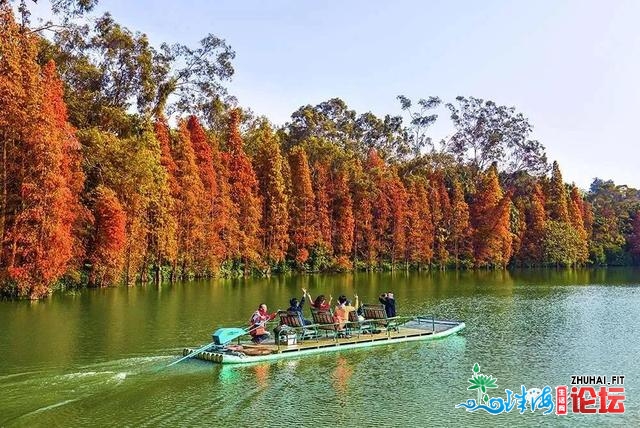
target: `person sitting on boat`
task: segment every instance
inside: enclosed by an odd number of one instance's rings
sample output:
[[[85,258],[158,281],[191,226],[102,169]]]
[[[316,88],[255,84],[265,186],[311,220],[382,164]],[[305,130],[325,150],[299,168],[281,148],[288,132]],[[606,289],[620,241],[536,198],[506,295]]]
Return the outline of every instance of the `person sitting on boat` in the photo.
[[[331,306],[332,298],[331,294],[328,302],[327,302],[325,297],[326,296],[322,295],[317,296],[315,300],[312,299],[309,293],[306,294],[309,299],[310,303],[311,306],[317,310],[322,311],[329,311]]]
[[[392,292],[388,292],[381,294],[379,300],[384,306],[387,317],[391,318],[396,316],[395,300],[394,296]]]
[[[349,312],[355,311],[359,301],[357,293],[354,297],[356,303],[356,307],[352,306],[345,296],[341,295],[338,299],[338,304],[334,311],[335,322],[337,323],[337,330],[340,334],[345,332],[346,323],[349,321]]]
[[[301,322],[305,325],[309,325],[312,323],[305,319],[303,313],[303,306],[305,302],[305,297],[307,294],[306,288],[302,288],[303,293],[302,297],[299,302],[298,299],[294,297],[295,298],[290,299],[290,307],[288,308],[288,312],[295,312],[299,315]]]
[[[261,303],[258,308],[253,314],[250,321],[251,328],[250,330],[250,334],[252,337],[252,342],[258,344],[262,342],[267,339],[270,335],[265,327],[266,322],[275,318],[275,317],[279,311],[277,311],[271,314],[268,313],[267,304]]]

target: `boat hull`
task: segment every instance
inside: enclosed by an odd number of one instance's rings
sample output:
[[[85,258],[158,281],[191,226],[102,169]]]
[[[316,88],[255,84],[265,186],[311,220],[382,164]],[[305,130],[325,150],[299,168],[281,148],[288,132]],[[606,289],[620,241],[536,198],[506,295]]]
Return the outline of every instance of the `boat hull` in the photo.
[[[243,350],[247,352],[224,349],[201,352],[192,358],[220,364],[244,364],[279,360],[289,358],[298,358],[308,355],[313,355],[346,350],[363,348],[407,342],[433,340],[441,339],[456,334],[465,328],[464,322],[441,320],[434,320],[417,323],[413,320],[399,326],[398,332],[381,332],[377,334],[361,334],[357,337],[353,337],[345,339],[332,339],[308,340],[301,344],[294,346],[253,346]],[[194,349],[186,348],[182,351],[184,356],[193,353]],[[246,355],[250,350],[253,355]]]

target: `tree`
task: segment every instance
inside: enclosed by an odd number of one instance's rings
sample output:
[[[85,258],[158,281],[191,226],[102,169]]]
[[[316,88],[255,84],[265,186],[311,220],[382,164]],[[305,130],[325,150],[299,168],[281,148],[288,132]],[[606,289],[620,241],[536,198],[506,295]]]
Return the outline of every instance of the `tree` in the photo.
[[[280,263],[284,261],[289,242],[288,230],[289,226],[288,200],[283,173],[284,160],[280,152],[280,147],[277,139],[268,123],[264,121],[257,130],[258,150],[255,160],[255,169],[260,191],[260,197],[262,204],[261,230],[262,234],[262,247],[267,261],[273,263]],[[305,190],[311,190],[310,176],[309,181],[304,184],[309,186]],[[314,204],[312,199],[309,208]]]
[[[547,209],[549,213],[549,218],[561,222],[568,222],[569,220],[567,204],[567,196],[565,187],[557,161],[554,161],[552,169],[552,174],[549,189],[549,194],[547,200]]]
[[[366,166],[371,182],[372,220],[373,235],[369,245],[369,251],[373,260],[380,261],[385,258],[389,260],[393,259],[393,213],[390,194],[391,188],[389,172],[384,162],[375,149],[371,149],[368,154]]]
[[[202,266],[199,258],[200,252],[204,245],[204,218],[206,210],[205,205],[207,198],[196,161],[196,158],[186,121],[179,122],[178,136],[172,154],[178,169],[178,183],[181,190],[178,203],[179,210],[178,215],[178,244],[179,266],[180,272],[183,277],[200,273]]]
[[[568,214],[570,223],[576,232],[578,239],[577,254],[576,263],[584,264],[588,259],[589,254],[588,249],[587,233],[584,226],[583,217],[583,201],[582,197],[579,193],[577,188],[573,185],[567,202],[568,208]]]
[[[96,126],[123,134],[130,130],[134,117],[127,113],[134,108],[143,115],[152,113],[159,117],[167,108],[171,111],[193,112],[206,121],[215,119],[219,102],[229,102],[223,83],[231,78],[234,71],[231,63],[236,53],[221,39],[210,33],[195,48],[179,44],[170,45],[163,43],[158,50],[152,46],[145,34],[136,33],[116,22],[110,14],[106,13],[95,20],[94,27],[70,21],[56,31],[53,43],[48,43],[41,56],[45,59],[54,59],[60,66],[63,81],[74,90],[67,93],[72,123],[78,127]],[[94,2],[81,0],[86,4]]]
[[[459,95],[456,99],[458,105],[447,103],[456,132],[447,143],[448,150],[457,157],[460,162],[468,161],[476,171],[482,171],[495,161],[510,174],[520,171],[526,171],[535,175],[547,172],[546,156],[543,145],[537,141],[527,139],[533,127],[522,113],[517,113],[514,107],[499,106],[494,102],[472,97],[466,98]]]
[[[537,182],[533,187],[533,192],[530,197],[530,204],[526,214],[526,226],[518,258],[529,266],[542,264],[543,260],[543,245],[546,227],[546,219],[544,195],[540,186]]]
[[[547,264],[558,266],[571,266],[577,262],[578,256],[579,238],[575,230],[567,223],[554,220],[549,220],[546,224],[545,237],[543,246],[544,250],[544,259]]]
[[[217,272],[224,255],[225,249],[220,234],[220,198],[218,186],[218,178],[214,166],[214,160],[212,147],[217,147],[217,143],[210,142],[198,119],[194,116],[190,116],[187,123],[187,127],[194,152],[200,179],[202,183],[204,200],[202,201],[204,210],[203,217],[203,241],[202,254],[198,257],[204,260],[205,268],[212,272]]]
[[[289,162],[292,180],[291,183],[291,197],[289,201],[290,212],[290,234],[292,246],[292,252],[295,259],[299,264],[304,264],[309,257],[311,247],[315,242],[316,238],[315,227],[315,197],[313,191],[311,177],[311,173],[306,154],[302,147],[294,147],[289,154]]]
[[[93,209],[95,219],[93,240],[88,255],[88,260],[90,264],[89,284],[100,287],[112,285],[118,283],[124,268],[126,245],[126,214],[115,193],[111,190],[103,186],[99,186],[96,190],[95,205]]]
[[[451,205],[449,196],[445,186],[444,179],[440,173],[435,173],[431,175],[430,184],[430,201],[432,218],[432,222],[434,229],[434,260],[443,268],[448,264],[449,253],[447,249],[447,244],[450,230],[449,225]]]
[[[319,247],[323,248],[329,254],[333,253],[332,224],[331,194],[330,193],[331,185],[329,173],[329,166],[323,162],[319,162],[314,165],[314,192],[316,199],[316,229],[317,233],[316,237]]]
[[[511,251],[510,247],[511,239],[509,226],[510,222],[510,196],[504,195],[498,179],[495,163],[483,175],[479,186],[471,204],[471,220],[474,231],[473,243],[474,249],[474,257],[476,266],[504,266],[509,260]]]
[[[12,282],[18,295],[39,298],[48,294],[52,286],[70,267],[77,245],[73,232],[80,207],[77,193],[82,186],[82,174],[77,168],[77,141],[66,117],[66,110],[62,97],[62,86],[57,77],[54,63],[49,63],[42,71],[35,61],[37,40],[33,35],[23,31],[15,22],[9,4],[2,2],[0,6],[0,98],[0,143],[2,147],[2,248],[0,260],[3,276]]]
[[[427,129],[436,122],[438,115],[429,113],[436,108],[442,103],[441,98],[432,96],[427,99],[420,99],[417,103],[421,111],[416,111],[412,110],[413,103],[409,98],[401,94],[397,98],[401,105],[401,109],[409,114],[411,127],[408,142],[410,149],[410,153],[415,157],[419,156],[423,148],[430,145],[432,150],[434,149],[432,141],[426,134]]]
[[[407,201],[407,196],[405,188],[403,184],[397,176],[393,176],[387,186],[390,201],[391,211],[390,238],[391,236],[391,249],[390,253],[392,269],[397,260],[406,261],[406,237],[405,233],[406,225]]]
[[[632,228],[632,232],[629,238],[630,251],[636,261],[640,260],[640,211],[637,211],[634,217]]]
[[[640,207],[640,191],[623,185],[617,185],[611,180],[605,181],[595,178],[586,197],[593,211],[592,220],[589,216],[588,210],[589,204],[585,208],[585,230],[587,225],[592,224],[592,237],[590,243],[591,257],[593,262],[600,264],[610,264],[614,265],[625,264],[629,262],[628,254],[625,250],[626,237],[632,229],[632,218]]]
[[[336,171],[332,180],[333,186],[331,197],[332,201],[332,237],[333,247],[335,254],[338,258],[342,257],[346,258],[350,257],[353,243],[354,226],[353,209],[352,200],[349,189],[348,176],[346,171],[340,169]]]
[[[368,269],[372,269],[377,265],[376,242],[376,235],[374,230],[373,205],[373,191],[374,185],[368,172],[358,160],[355,164],[353,182],[353,202],[354,224],[354,244],[353,253],[354,265],[358,268],[359,261],[363,261]]]
[[[450,225],[451,233],[449,239],[456,266],[456,269],[461,259],[461,254],[465,258],[470,258],[472,253],[471,234],[471,230],[468,204],[466,203],[461,184],[456,178],[453,183],[453,195],[451,203],[451,220]]]
[[[229,182],[231,199],[238,215],[237,219],[240,233],[239,240],[240,257],[244,263],[245,272],[248,273],[251,264],[259,261],[261,251],[259,237],[259,229],[261,213],[261,202],[258,195],[258,183],[250,161],[243,149],[242,139],[239,131],[240,113],[238,109],[231,113],[229,124],[229,139],[228,143],[229,151]]]
[[[434,252],[433,248],[434,234],[429,202],[427,186],[423,180],[415,179],[410,182],[408,188],[407,211],[407,228],[406,232],[407,240],[407,259],[411,262],[417,264],[419,267],[423,265],[430,266]]]

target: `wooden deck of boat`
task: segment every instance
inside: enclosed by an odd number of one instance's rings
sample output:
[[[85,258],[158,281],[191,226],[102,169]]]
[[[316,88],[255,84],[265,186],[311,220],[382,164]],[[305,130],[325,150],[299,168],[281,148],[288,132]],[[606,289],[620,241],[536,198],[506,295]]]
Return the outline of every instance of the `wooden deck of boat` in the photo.
[[[439,323],[437,322],[432,326],[430,322],[427,328],[426,324],[408,323],[399,327],[398,331],[392,330],[388,331],[382,330],[376,333],[366,333],[354,334],[353,332],[351,337],[343,337],[335,338],[330,336],[326,337],[322,331],[319,337],[302,340],[298,340],[297,345],[276,345],[273,339],[271,339],[258,345],[242,343],[242,347],[246,350],[252,350],[276,353],[290,352],[341,346],[351,344],[381,341],[390,341],[419,336],[426,336],[441,332],[452,328],[452,325]]]
[[[430,317],[417,317],[399,325],[397,330],[393,329],[389,331],[379,325],[375,333],[351,331],[352,337],[333,337],[333,332],[325,332],[319,329],[320,337],[302,340],[298,339],[298,343],[293,345],[278,345],[272,339],[258,345],[244,342],[238,344],[200,352],[193,357],[202,360],[224,364],[242,364],[261,361],[270,361],[290,357],[335,351],[343,349],[350,349],[410,341],[435,339],[445,337],[464,329],[464,323],[459,321],[437,320]],[[186,348],[182,350],[184,356],[194,353],[194,349]]]

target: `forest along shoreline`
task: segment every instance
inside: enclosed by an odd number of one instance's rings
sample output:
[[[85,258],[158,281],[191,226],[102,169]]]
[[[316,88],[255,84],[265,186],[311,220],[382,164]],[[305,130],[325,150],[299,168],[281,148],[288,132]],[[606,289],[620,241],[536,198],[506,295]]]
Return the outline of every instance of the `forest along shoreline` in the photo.
[[[638,264],[640,252],[640,196],[638,190],[596,178],[588,191],[564,182],[558,162],[548,163],[543,144],[530,138],[532,124],[516,109],[473,97],[459,97],[447,103],[435,96],[413,102],[401,95],[398,115],[357,114],[338,98],[300,107],[286,124],[279,127],[241,107],[223,86],[232,76],[234,52],[225,41],[209,33],[196,48],[179,45],[154,48],[146,36],[122,26],[111,15],[91,16],[89,31],[69,20],[52,38],[30,22],[26,5],[17,21],[9,2],[0,0],[0,194],[0,295],[38,300],[63,287],[95,287],[218,276],[261,275],[291,271],[310,272],[363,270],[503,268],[525,266],[589,266]],[[448,140],[434,143],[427,135],[440,110],[448,112],[454,133]],[[63,7],[56,13],[91,13],[90,8],[71,11]],[[197,59],[203,67],[187,67]]]

